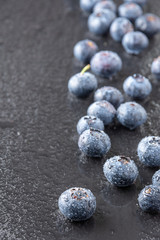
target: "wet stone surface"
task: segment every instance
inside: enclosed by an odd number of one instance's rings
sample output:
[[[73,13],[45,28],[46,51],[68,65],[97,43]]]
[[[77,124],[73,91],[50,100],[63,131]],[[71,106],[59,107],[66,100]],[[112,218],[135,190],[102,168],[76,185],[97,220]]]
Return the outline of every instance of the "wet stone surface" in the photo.
[[[89,33],[87,27],[87,17],[79,9],[78,0],[41,0],[37,1],[29,0],[0,0],[0,131],[0,239],[5,240],[73,240],[77,239],[90,240],[116,240],[120,239],[131,240],[160,240],[160,216],[142,213],[137,204],[137,195],[146,184],[151,184],[151,177],[157,169],[150,169],[142,166],[137,157],[136,149],[140,140],[147,135],[159,135],[160,129],[159,121],[160,103],[160,84],[151,76],[150,67],[153,59],[159,56],[160,50],[160,35],[156,35],[150,42],[150,46],[139,56],[132,56],[125,53],[121,45],[112,41],[111,37],[105,38],[96,37]],[[148,121],[142,126],[133,131],[127,129],[117,123],[112,126],[106,127],[106,133],[111,137],[112,147],[108,154],[102,159],[90,159],[81,154],[78,148],[78,135],[76,131],[76,125],[79,119],[86,114],[87,108],[93,101],[93,95],[85,100],[80,100],[68,94],[67,84],[70,77],[81,70],[82,66],[73,57],[72,51],[75,43],[86,38],[95,41],[101,50],[111,50],[116,52],[121,56],[123,63],[123,70],[111,80],[98,78],[99,86],[109,85],[118,88],[122,92],[122,83],[130,74],[139,73],[150,79],[153,86],[153,90],[149,98],[142,102],[148,113]],[[72,223],[64,218],[59,212],[57,203],[61,193],[72,186],[83,187],[91,190],[97,199],[97,211],[91,219],[83,223]],[[122,155],[131,157],[137,164],[140,174],[135,185],[123,191],[112,186],[105,179],[102,168],[106,159],[115,155]],[[160,0],[150,1],[145,10],[160,15]]]

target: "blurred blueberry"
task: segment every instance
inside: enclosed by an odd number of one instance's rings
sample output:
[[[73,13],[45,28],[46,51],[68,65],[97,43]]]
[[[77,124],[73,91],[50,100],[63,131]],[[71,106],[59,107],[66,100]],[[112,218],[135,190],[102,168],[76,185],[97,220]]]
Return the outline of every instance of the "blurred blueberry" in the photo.
[[[148,47],[149,43],[149,41],[147,37],[144,33],[136,31],[132,32],[130,32],[124,35],[124,36],[122,40],[122,44],[127,53],[132,54],[138,55],[139,54],[146,48]]]
[[[103,121],[104,125],[106,125],[110,124],[114,120],[116,113],[116,111],[113,105],[110,103],[104,100],[100,101],[98,101],[91,104],[88,108],[87,113],[88,115],[92,115],[97,117]]]
[[[106,161],[103,167],[103,171],[105,176],[110,183],[118,187],[126,187],[131,185],[136,181],[138,174],[138,170],[136,165],[134,162],[134,161],[127,157],[121,156],[114,156]]]
[[[152,75],[153,73],[155,77],[159,80],[160,80],[160,55],[158,58],[154,59],[153,63],[152,61],[151,69]]]
[[[96,129],[92,129],[92,128],[85,131],[80,135],[78,143],[79,148],[86,156],[93,157],[101,157],[107,153],[110,150],[111,144],[109,136],[104,132]]]
[[[83,117],[78,121],[77,126],[77,131],[79,135],[83,133],[84,131],[89,129],[92,128],[102,130],[104,130],[104,125],[102,121],[98,118],[94,116],[85,116]]]
[[[129,19],[129,20],[134,22],[137,18],[143,14],[143,10],[142,9],[138,4],[132,2],[130,3],[125,3],[119,6],[118,11],[120,17],[124,17]]]
[[[58,202],[59,209],[62,214],[67,218],[73,221],[83,221],[89,219],[94,213],[96,209],[96,199],[92,192],[88,189],[77,187],[73,187],[75,188],[71,188],[63,192],[60,196]]]
[[[100,76],[103,77],[108,78],[114,75],[119,71],[122,69],[122,61],[118,54],[114,52],[110,51],[101,51],[97,53],[96,53],[91,60],[91,69],[95,74]]]
[[[117,89],[113,87],[109,86],[104,86],[104,87],[97,89],[94,95],[94,101],[98,101],[105,100],[109,102],[116,108],[118,108],[121,103],[124,102],[124,98],[121,92]]]
[[[84,11],[88,12],[92,12],[92,11],[94,7],[97,2],[102,1],[100,0],[80,0],[80,8]]]
[[[93,11],[98,11],[102,9],[108,9],[116,13],[116,5],[113,1],[109,0],[104,0],[102,1],[101,1],[97,3],[96,4],[94,7]]]
[[[142,190],[139,195],[138,198],[139,205],[142,210],[146,212],[155,213],[160,212],[160,188],[158,186],[154,185],[155,186],[151,185],[147,186],[143,189]]]
[[[78,60],[83,63],[89,63],[91,59],[95,54],[98,50],[98,47],[96,43],[90,40],[87,39],[85,40],[80,41],[74,46],[74,50],[73,50],[75,58]]]
[[[160,170],[156,171],[152,178],[152,184],[154,185],[158,185],[160,188]]]
[[[128,102],[121,104],[119,108],[117,110],[117,118],[120,123],[124,126],[132,130],[146,122],[147,118],[147,114],[144,108],[139,104],[135,102]]]
[[[118,17],[120,18],[116,18],[111,25],[110,30],[110,34],[113,39],[114,40],[118,42],[121,42],[122,39],[125,34],[129,32],[134,31],[133,25],[132,24],[128,19],[123,17]]]
[[[69,79],[68,86],[69,91],[77,97],[82,98],[88,97],[92,91],[93,92],[97,87],[97,80],[93,74],[86,72],[84,74],[80,73],[76,74]]]
[[[102,35],[106,34],[109,29],[110,26],[112,22],[116,17],[115,13],[112,11],[108,9],[101,9],[101,10],[93,12],[89,17],[88,20],[88,25],[89,31],[97,35]]]
[[[135,99],[143,99],[147,97],[151,92],[152,88],[152,86],[149,80],[143,76],[139,74],[135,74],[132,76],[130,76],[124,81],[123,86],[124,92],[129,96]]]
[[[149,167],[160,167],[160,137],[156,136],[150,136],[143,138],[138,145],[137,151],[139,159],[143,164]]]
[[[150,13],[148,13],[141,16],[138,18],[137,19],[135,23],[135,26],[137,30],[142,32],[146,34],[149,37],[151,37],[159,32],[160,32],[160,18],[154,14]]]
[[[139,6],[144,6],[147,2],[149,0],[124,0],[124,2],[128,2],[131,3],[131,2],[141,5]]]

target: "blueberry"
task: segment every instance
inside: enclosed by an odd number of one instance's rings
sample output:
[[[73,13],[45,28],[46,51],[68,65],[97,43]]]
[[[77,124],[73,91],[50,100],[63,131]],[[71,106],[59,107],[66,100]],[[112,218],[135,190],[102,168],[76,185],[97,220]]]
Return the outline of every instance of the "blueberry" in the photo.
[[[78,143],[79,149],[86,155],[90,157],[101,157],[106,154],[109,150],[111,146],[111,144],[109,136],[104,132],[97,129],[92,129],[92,128],[85,131],[80,135]]]
[[[158,58],[154,59],[154,60],[151,66],[151,71],[158,80],[160,80],[160,55]]]
[[[138,145],[138,146],[137,150],[140,161],[145,165],[151,167],[160,167],[160,137],[156,136],[150,136],[142,139]]]
[[[96,53],[91,60],[91,69],[95,74],[100,76],[103,77],[108,78],[115,74],[122,69],[122,61],[120,57],[119,57],[117,53],[110,51],[101,51],[97,53]]]
[[[127,53],[132,54],[138,55],[139,54],[146,48],[148,47],[149,43],[149,41],[146,35],[140,32],[136,31],[132,32],[130,32],[124,35],[123,39],[122,40],[122,44]]]
[[[124,101],[124,98],[121,92],[117,89],[113,87],[109,86],[104,86],[104,87],[97,89],[94,95],[94,101],[98,101],[105,100],[109,102],[116,108],[118,108],[120,104]]]
[[[158,185],[160,188],[160,170],[156,171],[152,178],[152,181],[153,185]]]
[[[135,74],[132,76],[130,76],[124,81],[123,86],[124,92],[129,96],[135,99],[143,99],[147,97],[151,92],[152,88],[152,86],[149,80],[143,76],[139,74]]]
[[[92,91],[93,92],[97,87],[97,80],[93,74],[86,72],[84,73],[80,73],[76,74],[69,79],[68,86],[69,91],[77,97],[82,98],[88,97]]]
[[[79,60],[80,62],[85,63],[89,63],[91,59],[95,54],[98,50],[98,47],[96,43],[92,41],[87,39],[88,40],[83,40],[78,42],[74,47],[74,52],[73,50],[75,58]]]
[[[80,0],[80,8],[84,11],[88,12],[92,12],[93,8],[96,3],[100,1],[101,0]]]
[[[138,198],[139,205],[142,210],[146,212],[155,213],[160,212],[160,188],[158,186],[154,185],[155,186],[151,185],[147,186],[143,189],[142,190],[139,195]]]
[[[104,100],[100,101],[98,101],[91,104],[88,109],[87,112],[88,115],[92,115],[97,117],[103,121],[104,125],[106,125],[110,124],[114,120],[116,113],[116,111],[113,105],[110,103]]]
[[[124,2],[133,2],[140,5],[140,6],[144,6],[147,2],[147,0],[124,0]]]
[[[151,37],[160,31],[160,18],[154,14],[148,13],[138,18],[137,19],[135,23],[135,25],[136,29],[144,33],[149,37]]]
[[[116,18],[111,25],[110,30],[110,34],[113,39],[114,40],[118,42],[121,42],[122,39],[125,34],[134,30],[132,23],[126,18],[122,17],[118,17],[120,18]]]
[[[89,129],[92,128],[102,130],[104,130],[104,125],[102,121],[98,118],[94,116],[85,116],[81,118],[78,122],[77,127],[77,131],[79,135],[83,133],[84,131]]]
[[[63,192],[60,196],[58,202],[59,209],[62,214],[67,218],[74,221],[83,221],[89,219],[94,213],[96,209],[96,199],[92,192],[88,189],[77,187],[73,187],[75,188],[71,188]]]
[[[139,104],[135,102],[128,102],[121,104],[119,108],[117,110],[117,117],[119,122],[124,126],[132,130],[146,122],[147,118],[147,114],[144,108]]]
[[[97,3],[96,4],[94,7],[93,11],[98,11],[102,9],[108,9],[116,13],[116,5],[113,1],[109,0],[104,0],[102,1],[101,1]]]
[[[104,9],[103,11],[101,8],[101,10],[93,12],[89,17],[88,20],[88,25],[89,31],[97,35],[102,35],[106,34],[109,29],[110,26],[112,22],[115,18],[116,16],[114,12],[108,9]]]
[[[143,10],[142,9],[138,4],[134,3],[130,2],[132,3],[125,3],[119,6],[118,11],[120,17],[124,17],[129,19],[129,20],[134,22],[137,18],[143,14]]]
[[[103,167],[103,171],[105,176],[110,183],[118,187],[126,187],[131,185],[136,181],[138,174],[138,170],[136,165],[134,162],[134,161],[127,157],[121,156],[114,156],[106,161]]]

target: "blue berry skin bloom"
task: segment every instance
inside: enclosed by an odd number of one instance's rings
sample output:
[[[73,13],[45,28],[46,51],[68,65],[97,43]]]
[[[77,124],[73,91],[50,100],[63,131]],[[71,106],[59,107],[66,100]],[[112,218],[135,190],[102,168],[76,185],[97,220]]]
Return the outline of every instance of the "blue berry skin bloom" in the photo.
[[[138,202],[141,209],[145,212],[153,213],[157,213],[160,212],[160,187],[159,187],[155,185],[148,185],[150,186],[146,186],[140,193],[138,197]]]
[[[125,3],[119,6],[118,11],[120,17],[124,17],[129,19],[129,20],[133,22],[139,17],[143,14],[143,11],[141,7],[137,4],[132,2],[133,3]]]
[[[88,116],[88,115],[83,117],[78,121],[77,126],[77,131],[79,135],[83,133],[84,131],[89,129],[92,128],[102,130],[104,130],[104,126],[103,121],[102,121],[98,118],[94,116]]]
[[[160,170],[156,171],[152,178],[152,184],[154,185],[158,185],[160,188]]]
[[[117,118],[120,123],[124,126],[132,130],[145,123],[147,119],[147,114],[144,108],[139,104],[135,102],[128,102],[121,104],[119,108],[117,110]]]
[[[101,51],[97,53],[96,53],[91,60],[90,65],[91,63],[91,69],[94,74],[105,78],[109,78],[118,73],[122,68],[122,61],[118,54],[114,52],[110,51]]]
[[[132,76],[130,76],[124,81],[123,86],[124,92],[129,96],[134,99],[137,99],[142,100],[149,96],[152,90],[152,86],[149,80],[143,76],[139,74],[135,74]]]
[[[118,187],[126,187],[131,185],[136,181],[138,174],[138,170],[136,165],[134,162],[134,161],[127,157],[123,156],[114,156],[106,161],[103,167],[103,171],[105,176],[110,183]]]
[[[92,128],[90,129],[85,131],[80,135],[79,139],[78,144],[80,151],[84,153],[86,156],[93,157],[101,157],[105,155],[110,149],[111,148],[111,144],[109,136],[104,132],[96,129],[92,129]]]
[[[157,80],[160,80],[160,55],[158,58],[154,59],[153,63],[152,61],[151,70],[152,74],[156,77]]]
[[[144,138],[143,138],[138,145],[137,151],[139,159],[141,162],[143,164],[149,167],[160,167],[160,137],[158,136],[149,136]]]
[[[74,187],[67,190],[60,195],[58,202],[59,209],[62,214],[67,218],[73,221],[84,221],[90,218],[94,213],[96,209],[96,199],[92,192],[88,189],[79,187]]]
[[[100,101],[98,101],[91,104],[88,108],[87,113],[88,115],[92,115],[97,117],[103,121],[104,125],[108,125],[113,122],[114,119],[116,115],[116,110],[112,104],[104,100]]]

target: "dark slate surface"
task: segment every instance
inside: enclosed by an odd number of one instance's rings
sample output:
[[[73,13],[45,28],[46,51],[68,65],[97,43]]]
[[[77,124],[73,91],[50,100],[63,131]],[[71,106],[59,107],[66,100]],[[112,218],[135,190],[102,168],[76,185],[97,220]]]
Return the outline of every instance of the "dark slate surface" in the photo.
[[[86,24],[87,17],[79,11],[78,0],[0,0],[0,137],[0,240],[73,240],[77,239],[90,240],[116,240],[120,239],[131,240],[160,240],[160,217],[142,213],[137,204],[137,195],[144,185],[151,183],[151,177],[155,170],[143,167],[138,161],[136,150],[137,145],[141,138],[147,135],[158,135],[160,128],[159,123],[160,101],[160,84],[150,74],[150,66],[152,59],[158,56],[160,52],[160,35],[151,40],[150,47],[139,57],[130,56],[124,52],[120,44],[114,42],[109,38],[99,38],[92,35],[88,32]],[[86,114],[87,107],[93,100],[93,96],[86,100],[78,100],[68,95],[67,84],[69,77],[80,70],[82,66],[72,58],[72,49],[75,43],[83,38],[90,38],[96,41],[101,49],[111,49],[119,53],[123,61],[123,70],[111,80],[99,79],[99,86],[110,85],[117,87],[122,91],[122,82],[127,76],[136,72],[143,74],[151,79],[153,86],[153,91],[150,97],[142,103],[148,113],[148,120],[145,125],[134,131],[130,131],[117,124],[105,129],[112,141],[112,149],[104,159],[98,160],[88,159],[81,155],[77,146],[78,136],[76,132],[76,124],[79,118]],[[73,186],[78,186],[90,188],[97,198],[97,210],[93,218],[84,223],[72,223],[65,219],[58,211],[57,200],[62,191]],[[137,163],[140,173],[139,178],[135,186],[125,189],[119,189],[111,187],[104,178],[102,168],[105,159],[116,154],[122,154],[132,157]],[[159,14],[160,0],[150,0],[146,10]]]

